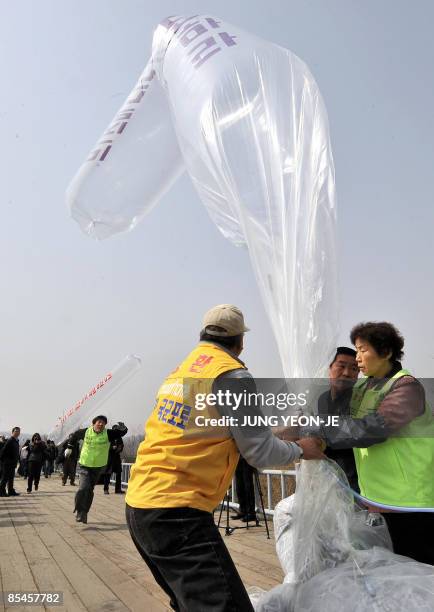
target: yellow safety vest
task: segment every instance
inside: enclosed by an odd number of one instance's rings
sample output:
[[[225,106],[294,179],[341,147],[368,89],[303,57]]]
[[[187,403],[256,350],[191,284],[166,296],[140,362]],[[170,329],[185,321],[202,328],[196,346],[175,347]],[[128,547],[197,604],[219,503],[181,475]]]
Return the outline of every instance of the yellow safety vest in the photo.
[[[245,369],[245,364],[214,343],[201,342],[187,357],[180,366],[170,374],[159,389],[154,409],[145,426],[145,439],[139,446],[135,464],[132,466],[126,499],[127,505],[137,508],[160,508],[189,507],[211,512],[223,498],[230,483],[239,458],[238,450],[228,428],[209,425],[196,425],[196,417],[200,417],[202,423],[209,417],[219,418],[218,410],[208,405],[202,410],[195,409],[196,394],[211,394],[214,380],[220,375],[235,369]]]
[[[367,448],[353,448],[361,494],[372,501],[388,505],[416,507],[434,507],[434,422],[430,407],[426,404],[424,413],[412,421],[405,427],[382,443],[375,444]],[[384,398],[391,390],[395,381],[399,378],[411,374],[406,370],[400,370],[380,388],[367,389],[368,378],[360,379],[354,387],[351,403],[351,411],[354,418],[361,418],[376,411]]]
[[[106,428],[100,433],[95,432],[92,426],[86,430],[83,446],[80,454],[79,461],[80,465],[93,468],[106,466],[107,464],[110,445]]]

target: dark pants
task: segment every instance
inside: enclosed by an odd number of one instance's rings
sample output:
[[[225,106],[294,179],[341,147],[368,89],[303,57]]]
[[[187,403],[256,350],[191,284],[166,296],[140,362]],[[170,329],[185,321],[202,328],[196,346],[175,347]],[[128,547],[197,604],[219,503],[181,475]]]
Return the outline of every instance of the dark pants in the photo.
[[[401,512],[382,513],[382,515],[386,521],[392,541],[394,553],[406,556],[423,563],[434,565],[434,513],[416,512],[411,512],[407,513]]]
[[[14,492],[14,479],[15,473],[16,463],[2,462],[2,474],[0,482],[0,493],[5,494],[6,492],[6,486],[7,484],[9,494]]]
[[[27,478],[28,474],[28,462],[27,458],[25,459],[21,459],[18,471],[18,474],[24,478]]]
[[[132,539],[140,554],[150,569],[156,581],[169,597],[172,609],[182,612],[253,612],[253,608],[241,579],[210,513],[191,508],[138,509],[126,506],[126,517]]]
[[[31,492],[33,481],[35,486],[35,489],[38,488],[41,472],[42,466],[42,462],[28,461],[28,485],[27,490]]]
[[[101,472],[105,470],[105,467],[92,468],[79,465],[79,487],[75,496],[75,511],[88,513],[92,503],[94,495],[94,488],[100,476]]]
[[[116,475],[115,486],[115,493],[121,492],[122,491],[121,482],[121,476],[122,476],[121,472],[116,472],[115,477]],[[109,486],[111,477],[111,473],[106,473],[104,476],[104,490],[109,490]]]
[[[255,496],[253,476],[254,474],[254,468],[248,464],[244,458],[240,456],[235,475],[235,481],[237,496],[239,504],[239,512],[243,514],[255,514]]]
[[[62,481],[65,485],[68,478],[69,478],[72,485],[75,481],[77,461],[70,458],[65,458],[63,465],[63,470]]]
[[[51,459],[46,459],[44,463],[43,469],[45,477],[51,476],[52,472],[53,474],[53,469],[54,461]]]

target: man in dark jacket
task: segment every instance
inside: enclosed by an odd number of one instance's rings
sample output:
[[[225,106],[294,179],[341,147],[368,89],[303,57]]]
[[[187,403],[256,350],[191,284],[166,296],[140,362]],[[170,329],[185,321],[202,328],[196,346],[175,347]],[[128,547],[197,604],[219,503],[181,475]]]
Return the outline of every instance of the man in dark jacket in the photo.
[[[356,359],[356,351],[348,347],[338,347],[334,358],[329,368],[330,390],[324,393],[319,397],[318,404],[318,414],[325,417],[335,415],[345,416],[350,414],[350,404],[353,387],[359,375],[359,370]],[[338,464],[346,474],[350,487],[357,492],[359,492],[358,480],[354,456],[352,448],[333,448],[331,441],[324,452],[327,456]]]
[[[71,456],[74,443],[83,440],[83,445],[80,453],[79,462],[79,472],[80,476],[79,487],[75,497],[75,507],[74,512],[77,512],[76,521],[78,522],[87,523],[87,516],[93,500],[94,492],[94,488],[101,474],[105,471],[107,464],[110,445],[127,433],[128,429],[122,422],[118,422],[118,429],[106,429],[107,419],[104,415],[98,415],[92,421],[92,426],[77,431],[72,435],[65,452],[65,460]]]
[[[12,435],[5,443],[1,451],[0,459],[2,463],[2,476],[0,482],[0,497],[12,496],[16,496],[20,495],[14,490],[14,482],[15,470],[20,458],[19,443],[20,428],[15,426],[12,430]],[[8,493],[6,493],[6,484],[8,488]]]
[[[60,453],[62,457],[63,468],[62,481],[62,486],[65,486],[68,479],[69,478],[71,486],[75,486],[75,480],[77,463],[79,455],[79,443],[73,441],[73,434],[71,434],[62,446],[62,449]],[[70,449],[72,446],[72,451],[66,459],[65,456],[65,452],[68,447],[68,444],[70,444]]]
[[[122,439],[118,439],[113,442],[110,447],[107,468],[104,477],[104,493],[109,495],[109,485],[112,473],[114,473],[116,477],[115,486],[115,494],[122,494],[121,482],[122,470],[121,454],[124,446]],[[117,430],[120,426],[114,425],[112,430]]]

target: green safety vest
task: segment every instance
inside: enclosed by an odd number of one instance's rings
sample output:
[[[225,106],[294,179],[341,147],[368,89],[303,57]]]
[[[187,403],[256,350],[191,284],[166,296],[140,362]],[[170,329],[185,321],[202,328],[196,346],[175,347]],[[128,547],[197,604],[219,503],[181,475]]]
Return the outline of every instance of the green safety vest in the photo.
[[[92,427],[89,427],[86,431],[83,446],[80,455],[79,462],[82,466],[94,468],[101,467],[107,465],[110,444],[106,428],[102,433],[96,433]]]
[[[429,406],[425,404],[425,412],[384,442],[372,445],[368,448],[353,448],[360,489],[362,495],[372,501],[388,505],[419,507],[434,507],[434,420]],[[362,418],[376,411],[384,398],[389,392],[397,379],[410,374],[407,370],[400,370],[380,388],[367,389],[368,377],[358,380],[354,387],[350,406],[352,418]]]

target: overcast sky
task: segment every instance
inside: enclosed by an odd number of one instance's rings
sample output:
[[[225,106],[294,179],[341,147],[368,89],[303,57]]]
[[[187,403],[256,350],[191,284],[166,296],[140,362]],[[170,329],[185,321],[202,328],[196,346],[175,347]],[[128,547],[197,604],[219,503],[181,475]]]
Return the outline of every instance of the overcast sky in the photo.
[[[360,320],[390,320],[398,326],[406,338],[406,366],[420,376],[432,376],[434,366],[433,285],[433,244],[434,40],[432,34],[434,8],[431,2],[322,0],[219,2],[107,0],[18,0],[2,3],[0,70],[1,77],[0,116],[1,217],[0,232],[0,329],[1,407],[0,430],[19,424],[28,432],[50,430],[56,419],[128,353],[141,355],[143,368],[104,408],[139,430],[152,406],[154,394],[162,379],[194,345],[204,310],[218,303],[231,302],[243,308],[250,329],[243,358],[256,376],[280,376],[281,369],[270,327],[256,287],[247,253],[225,241],[207,215],[186,175],[134,231],[99,243],[85,236],[67,214],[64,193],[70,180],[135,83],[149,57],[153,29],[165,15],[208,13],[292,50],[306,62],[316,78],[328,110],[337,178],[341,304],[340,343],[347,344],[349,328]]]

